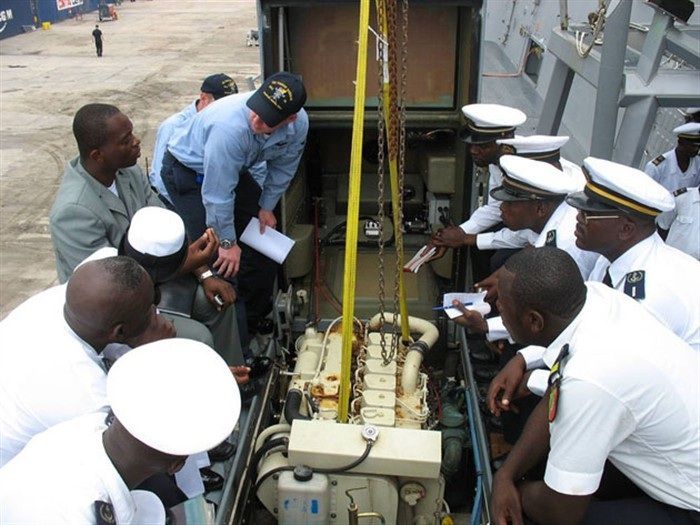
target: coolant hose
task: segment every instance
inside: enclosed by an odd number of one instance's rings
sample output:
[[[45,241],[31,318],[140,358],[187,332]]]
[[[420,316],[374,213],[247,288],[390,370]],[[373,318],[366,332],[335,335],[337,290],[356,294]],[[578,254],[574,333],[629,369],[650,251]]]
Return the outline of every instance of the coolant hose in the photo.
[[[285,401],[284,412],[284,417],[287,422],[291,424],[294,419],[308,420],[311,418],[300,413],[300,411],[302,402],[304,398],[303,393],[301,390],[294,388],[288,391]]]
[[[418,340],[410,344],[403,367],[401,382],[402,392],[407,395],[413,394],[418,386],[419,370],[423,360],[424,353],[428,351],[437,341],[439,337],[439,332],[435,326],[429,321],[415,317],[409,316],[409,328],[412,333],[420,333],[421,335]],[[384,313],[385,323],[400,323],[400,315],[392,313]],[[370,329],[380,329],[381,314],[377,314],[370,320]]]

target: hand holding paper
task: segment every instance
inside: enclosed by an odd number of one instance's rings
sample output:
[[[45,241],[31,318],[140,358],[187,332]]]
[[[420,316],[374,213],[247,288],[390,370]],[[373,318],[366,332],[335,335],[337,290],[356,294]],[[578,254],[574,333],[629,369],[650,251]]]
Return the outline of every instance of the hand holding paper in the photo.
[[[453,301],[456,300],[464,304],[466,309],[478,312],[483,316],[487,315],[491,310],[490,304],[483,302],[487,292],[471,293],[464,293],[457,292],[453,293],[444,294],[443,299],[443,307],[447,315],[452,319],[461,316],[463,313],[453,306]]]
[[[260,233],[260,221],[256,218],[252,218],[240,237],[240,241],[255,249],[264,255],[272,259],[279,264],[283,263],[293,246],[295,241],[274,229],[269,227],[265,228],[265,233]]]

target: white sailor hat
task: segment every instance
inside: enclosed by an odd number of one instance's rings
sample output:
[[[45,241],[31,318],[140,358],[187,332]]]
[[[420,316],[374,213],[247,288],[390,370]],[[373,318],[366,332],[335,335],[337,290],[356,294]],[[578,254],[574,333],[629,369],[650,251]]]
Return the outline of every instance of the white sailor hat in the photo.
[[[567,197],[567,203],[574,207],[585,211],[600,212],[620,211],[640,217],[652,219],[661,213],[674,209],[675,203],[671,194],[662,186],[641,171],[618,163],[592,157],[588,157],[584,161],[582,168],[587,180],[584,190],[572,194]]]
[[[540,135],[522,136],[516,135],[514,138],[500,139],[496,141],[499,145],[510,146],[514,154],[518,156],[546,162],[557,162],[560,158],[560,148],[569,141],[569,136],[556,136]]]
[[[463,106],[462,111],[467,120],[467,125],[460,132],[460,138],[467,143],[484,143],[494,141],[498,139],[512,137],[516,127],[524,123],[527,117],[522,111],[511,107],[495,104],[476,103]]]
[[[131,435],[149,447],[167,454],[185,456],[208,450],[219,444],[230,435],[240,415],[241,405],[239,390],[230,369],[219,355],[205,344],[193,340],[176,338],[161,340],[141,346],[125,354],[110,369],[107,379],[107,397],[114,415]]]
[[[696,113],[700,113],[700,107],[689,107],[682,110],[682,113],[686,115],[687,116],[693,115]]]
[[[499,162],[504,174],[502,185],[491,190],[490,195],[497,200],[510,202],[514,201],[551,200],[562,199],[569,193],[576,190],[577,186],[573,177],[548,163],[512,155],[502,155]]]
[[[688,142],[696,143],[700,143],[700,123],[690,122],[674,128],[673,132],[677,135],[679,139],[682,139]]]
[[[156,207],[146,207],[137,211],[132,218],[129,228],[123,238],[119,250],[119,254],[133,258],[146,269],[155,284],[165,282],[173,277],[187,257],[188,244],[183,221],[177,214],[164,208]]]

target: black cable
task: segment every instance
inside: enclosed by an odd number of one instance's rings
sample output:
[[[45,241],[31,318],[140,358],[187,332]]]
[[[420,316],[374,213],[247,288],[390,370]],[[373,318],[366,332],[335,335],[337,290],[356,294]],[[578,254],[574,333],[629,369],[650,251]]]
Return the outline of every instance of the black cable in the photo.
[[[357,459],[351,463],[347,465],[342,467],[332,468],[323,468],[311,469],[315,472],[320,473],[337,473],[344,472],[356,467],[364,461],[368,456],[370,452],[373,445],[373,441],[367,441],[367,444],[365,450],[361,456]]]
[[[373,441],[368,441],[365,450],[362,455],[351,463],[345,466],[334,468],[318,468],[316,469],[312,468],[312,471],[316,473],[339,473],[347,471],[360,465],[368,456],[373,445]],[[260,487],[268,478],[280,472],[289,471],[293,471],[295,467],[291,466],[281,466],[273,469],[267,472],[258,479],[253,488],[253,493],[257,494]]]

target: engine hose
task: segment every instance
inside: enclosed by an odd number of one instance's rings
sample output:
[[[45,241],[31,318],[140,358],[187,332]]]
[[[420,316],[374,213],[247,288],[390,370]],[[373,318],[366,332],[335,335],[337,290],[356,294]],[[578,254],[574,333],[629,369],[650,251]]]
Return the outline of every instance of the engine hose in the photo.
[[[293,471],[295,467],[291,466],[283,466],[281,467],[274,468],[264,474],[257,480],[253,489],[253,493],[256,494],[260,488],[263,483],[270,477],[281,472],[288,471]]]
[[[249,464],[253,470],[253,476],[257,476],[258,465],[262,458],[270,451],[278,447],[284,447],[286,452],[289,444],[289,438],[285,436],[285,437],[276,438],[266,442],[257,450],[255,452]]]
[[[301,390],[295,388],[289,390],[285,399],[284,416],[285,420],[290,424],[295,419],[309,420],[311,418],[300,413],[300,411],[302,402],[304,398]]]

